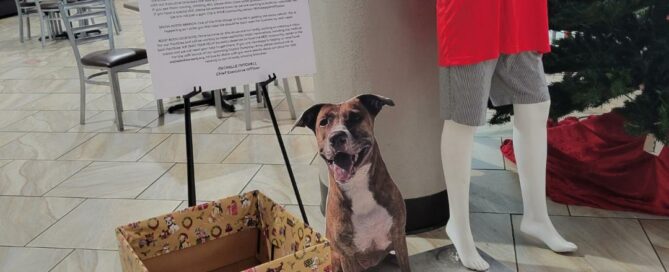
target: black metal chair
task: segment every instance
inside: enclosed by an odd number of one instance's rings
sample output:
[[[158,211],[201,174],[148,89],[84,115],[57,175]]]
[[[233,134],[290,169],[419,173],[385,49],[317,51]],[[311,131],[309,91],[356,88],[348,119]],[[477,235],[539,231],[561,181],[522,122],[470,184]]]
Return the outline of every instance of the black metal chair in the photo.
[[[85,124],[86,88],[86,83],[91,84],[111,86],[117,128],[120,132],[124,129],[122,112],[123,108],[118,73],[125,72],[149,73],[149,70],[138,70],[132,68],[148,63],[146,50],[138,48],[115,48],[114,42],[111,6],[110,0],[81,0],[72,3],[60,2],[59,7],[61,16],[64,22],[66,29],[77,63],[80,80],[80,123]],[[103,40],[108,40],[109,49],[90,52],[82,57],[79,49],[80,45]],[[162,100],[157,100],[157,104],[159,115],[164,115]],[[94,69],[100,71],[86,77],[83,69]],[[110,78],[108,82],[92,80],[100,76],[106,76]]]

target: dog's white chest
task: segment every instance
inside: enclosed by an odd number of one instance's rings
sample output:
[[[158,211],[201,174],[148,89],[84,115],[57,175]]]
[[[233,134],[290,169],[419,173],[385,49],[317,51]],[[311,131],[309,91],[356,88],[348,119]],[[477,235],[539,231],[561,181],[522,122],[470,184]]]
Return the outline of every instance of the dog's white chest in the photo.
[[[367,179],[363,182],[353,184],[365,184],[365,186],[356,186],[355,190],[350,190],[346,193],[350,198],[352,202],[352,213],[351,217],[354,233],[354,237],[353,241],[355,245],[360,251],[373,250],[385,250],[390,244],[390,230],[392,226],[393,219],[386,209],[378,204],[375,200],[371,191],[369,191],[367,184]],[[365,172],[363,178],[368,178]]]
[[[355,214],[355,207],[354,210],[354,214],[352,217],[352,222],[354,230],[354,243],[357,248],[362,251],[371,250],[385,250],[390,244],[390,234],[389,234],[392,224],[392,218],[389,214],[386,209],[378,205],[369,214]]]

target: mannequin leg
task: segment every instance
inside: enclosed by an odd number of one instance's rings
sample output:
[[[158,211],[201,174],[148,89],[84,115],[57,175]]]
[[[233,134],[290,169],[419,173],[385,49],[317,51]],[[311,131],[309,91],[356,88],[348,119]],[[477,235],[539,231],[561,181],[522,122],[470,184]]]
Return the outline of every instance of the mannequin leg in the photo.
[[[577,250],[577,245],[567,241],[557,232],[548,215],[546,200],[546,171],[547,149],[547,132],[546,125],[551,101],[534,104],[514,104],[514,127],[513,136],[515,152],[522,193],[524,213],[520,228],[522,232],[545,243],[550,249],[556,252],[572,252]]]
[[[456,123],[452,121],[445,121],[441,141],[442,161],[447,187],[450,214],[450,218],[446,228],[446,232],[454,244],[463,265],[471,270],[483,271],[488,269],[489,265],[480,255],[476,249],[470,227],[469,212],[469,194],[471,170],[471,155],[473,146],[474,134],[477,128]]]

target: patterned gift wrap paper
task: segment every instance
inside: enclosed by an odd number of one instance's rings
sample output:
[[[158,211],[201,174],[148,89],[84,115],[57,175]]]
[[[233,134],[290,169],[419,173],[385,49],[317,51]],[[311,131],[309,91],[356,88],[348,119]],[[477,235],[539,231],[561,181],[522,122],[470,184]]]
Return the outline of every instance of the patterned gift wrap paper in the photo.
[[[118,239],[123,272],[151,272],[149,263],[169,259],[173,262],[188,250],[192,253],[199,247],[203,248],[214,243],[218,238],[234,239],[235,235],[246,237],[253,230],[258,238],[257,244],[244,244],[234,245],[239,250],[226,250],[226,252],[207,252],[213,256],[223,256],[249,250],[251,246],[257,252],[255,258],[259,262],[266,261],[243,271],[250,272],[294,271],[298,272],[331,271],[330,246],[325,237],[308,226],[267,197],[258,191],[251,191],[241,195],[203,204],[172,213],[125,225],[116,229],[116,235]],[[224,268],[220,271],[233,271]]]

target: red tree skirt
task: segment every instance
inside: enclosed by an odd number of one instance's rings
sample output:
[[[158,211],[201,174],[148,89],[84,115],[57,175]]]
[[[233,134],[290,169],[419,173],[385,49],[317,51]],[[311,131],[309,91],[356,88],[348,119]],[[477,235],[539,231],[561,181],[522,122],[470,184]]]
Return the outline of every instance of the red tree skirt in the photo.
[[[575,118],[568,118],[556,124],[549,124],[548,135],[547,194],[553,200],[560,203],[574,205],[581,205],[613,210],[637,211],[661,215],[669,215],[669,152],[666,147],[658,157],[643,151],[645,137],[632,137],[625,133],[623,127],[623,119],[617,114],[609,113],[599,116],[592,116],[580,121]],[[503,155],[515,163],[512,140],[506,140],[501,147]]]

